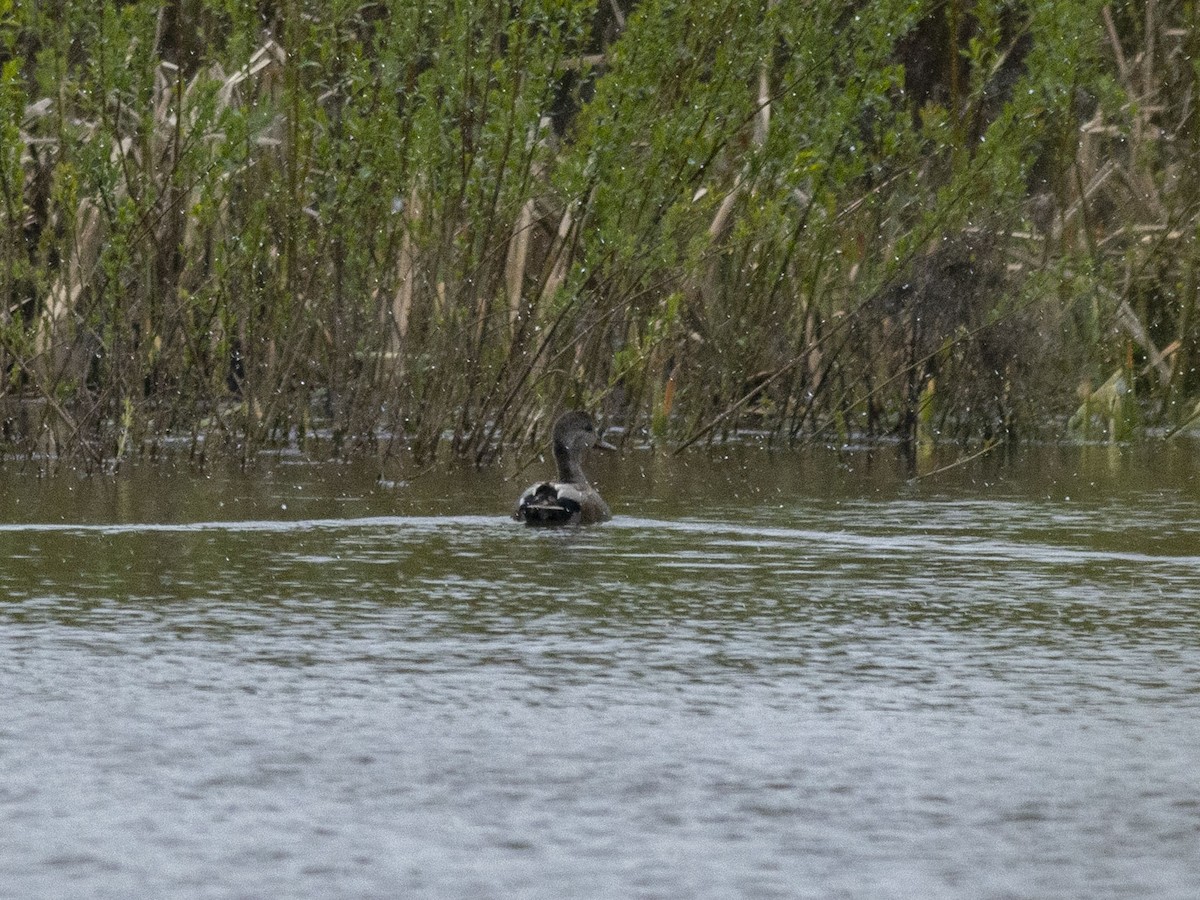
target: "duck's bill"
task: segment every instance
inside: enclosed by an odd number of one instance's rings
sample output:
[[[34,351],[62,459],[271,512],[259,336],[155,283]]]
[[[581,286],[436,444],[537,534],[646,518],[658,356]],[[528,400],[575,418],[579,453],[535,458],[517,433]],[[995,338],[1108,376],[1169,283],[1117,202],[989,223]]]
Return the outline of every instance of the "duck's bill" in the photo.
[[[595,449],[605,451],[614,452],[619,448],[601,439],[593,445]]]

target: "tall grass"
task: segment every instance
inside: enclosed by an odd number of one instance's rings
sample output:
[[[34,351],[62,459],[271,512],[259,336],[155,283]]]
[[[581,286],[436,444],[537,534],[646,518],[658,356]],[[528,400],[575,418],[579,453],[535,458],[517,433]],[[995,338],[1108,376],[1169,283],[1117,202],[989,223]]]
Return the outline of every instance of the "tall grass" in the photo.
[[[264,447],[295,446],[343,455],[404,453],[421,464],[443,453],[486,465],[500,449],[538,439],[557,408],[580,404],[676,448],[752,425],[781,440],[896,435],[907,441],[1007,439],[1027,432],[1108,426],[1086,401],[1119,370],[1145,424],[1185,425],[1197,412],[1197,310],[1196,39],[1190,0],[1114,8],[1091,0],[1052,3],[776,0],[745,4],[659,0],[432,0],[422,3],[189,0],[111,4],[0,2],[0,348],[2,437],[10,452],[55,455],[93,464],[176,449],[248,459]]]

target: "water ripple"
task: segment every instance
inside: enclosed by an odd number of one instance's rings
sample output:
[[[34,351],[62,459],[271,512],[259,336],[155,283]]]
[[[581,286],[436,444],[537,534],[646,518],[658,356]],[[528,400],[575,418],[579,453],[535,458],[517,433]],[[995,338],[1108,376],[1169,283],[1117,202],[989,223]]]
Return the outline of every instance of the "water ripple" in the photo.
[[[16,896],[314,896],[928,896],[1189,897],[1200,876],[1195,850],[1200,814],[1194,784],[1200,741],[1200,565],[1192,507],[1181,501],[1141,504],[1125,515],[1107,499],[1070,508],[1061,502],[794,500],[739,515],[727,507],[682,516],[623,516],[597,528],[541,533],[496,516],[379,515],[81,524],[50,521],[0,526],[0,679],[10,690],[0,732],[0,825],[9,836],[0,876]]]

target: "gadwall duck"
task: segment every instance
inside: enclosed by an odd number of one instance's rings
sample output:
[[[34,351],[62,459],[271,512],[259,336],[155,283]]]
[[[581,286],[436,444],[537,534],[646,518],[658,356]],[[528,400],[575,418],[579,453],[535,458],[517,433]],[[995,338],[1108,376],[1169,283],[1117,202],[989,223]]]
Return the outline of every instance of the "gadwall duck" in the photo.
[[[589,415],[578,411],[569,411],[560,416],[553,427],[553,449],[558,471],[558,481],[534,484],[525,491],[518,501],[513,518],[531,525],[591,524],[611,519],[611,511],[596,489],[589,484],[581,466],[581,457],[587,449],[616,450],[601,439]]]

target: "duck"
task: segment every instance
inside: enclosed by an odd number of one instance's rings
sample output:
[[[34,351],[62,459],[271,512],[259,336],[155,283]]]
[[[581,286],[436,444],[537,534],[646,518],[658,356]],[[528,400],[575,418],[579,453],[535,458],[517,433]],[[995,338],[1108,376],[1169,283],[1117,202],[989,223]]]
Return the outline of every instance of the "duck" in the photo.
[[[581,465],[582,456],[589,449],[612,451],[616,448],[602,439],[589,415],[581,411],[568,411],[559,416],[553,428],[552,445],[558,471],[558,480],[535,483],[520,496],[512,517],[530,526],[583,525],[606,521],[612,517],[610,509],[598,492],[587,480]]]

